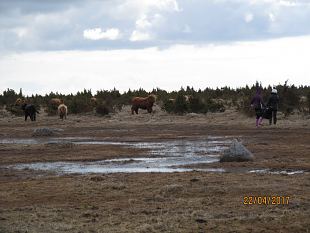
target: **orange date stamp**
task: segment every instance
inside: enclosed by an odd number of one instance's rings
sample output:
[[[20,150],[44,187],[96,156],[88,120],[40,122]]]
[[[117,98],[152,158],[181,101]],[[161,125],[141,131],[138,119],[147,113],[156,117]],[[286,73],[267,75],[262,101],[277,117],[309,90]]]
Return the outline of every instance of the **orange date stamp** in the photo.
[[[243,199],[243,204],[246,205],[288,205],[290,200],[290,197],[288,196],[244,196]]]

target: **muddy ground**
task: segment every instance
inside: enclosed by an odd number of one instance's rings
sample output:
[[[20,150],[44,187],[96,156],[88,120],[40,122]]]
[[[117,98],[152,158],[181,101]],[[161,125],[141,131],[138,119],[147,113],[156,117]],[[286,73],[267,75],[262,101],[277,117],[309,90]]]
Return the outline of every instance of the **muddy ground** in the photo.
[[[60,129],[58,137],[95,137],[110,141],[151,142],[162,142],[178,139],[194,140],[212,136],[238,138],[255,156],[254,162],[197,164],[193,168],[224,168],[228,172],[202,172],[198,171],[171,173],[127,173],[105,174],[63,174],[27,169],[18,170],[12,169],[10,165],[39,162],[74,161],[95,161],[115,158],[144,156],[148,153],[147,149],[113,145],[36,144],[32,145],[18,144],[0,144],[0,232],[189,232],[310,232],[310,119],[295,115],[283,120],[280,114],[278,125],[274,126],[265,125],[257,130],[253,125],[254,120],[241,116],[235,111],[203,115],[191,114],[180,116],[167,115],[156,108],[155,114],[147,114],[142,111],[140,115],[131,116],[127,108],[120,113],[107,117],[99,117],[92,114],[84,115],[69,115],[67,120],[62,121],[54,117],[49,117],[42,113],[38,117],[37,122],[24,122],[22,117],[15,117],[5,114],[0,119],[0,139],[32,138],[34,128],[47,127]],[[246,196],[280,196],[289,197],[289,204],[243,204]],[[245,173],[243,169],[270,169],[270,171],[304,171],[295,175],[267,173]]]

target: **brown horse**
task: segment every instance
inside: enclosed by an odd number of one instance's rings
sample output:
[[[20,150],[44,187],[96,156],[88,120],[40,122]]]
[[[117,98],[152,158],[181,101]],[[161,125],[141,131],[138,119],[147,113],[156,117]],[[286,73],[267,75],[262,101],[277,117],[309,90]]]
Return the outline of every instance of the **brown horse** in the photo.
[[[150,95],[147,97],[134,97],[132,100],[132,105],[131,110],[133,115],[135,111],[136,114],[138,114],[138,108],[145,109],[150,113],[152,112],[152,108],[156,100],[156,99],[155,95]]]
[[[98,101],[96,97],[92,97],[90,100],[90,103],[92,107],[96,107],[98,103]]]
[[[49,102],[49,104],[56,107],[57,108],[60,104],[64,104],[64,101],[58,98],[52,98]]]
[[[60,119],[64,120],[63,119],[65,118],[66,120],[68,109],[67,111],[67,106],[64,104],[60,104],[58,107],[58,112]]]
[[[15,106],[21,106],[26,103],[27,105],[28,101],[26,101],[26,100],[21,98],[17,98],[15,102]]]

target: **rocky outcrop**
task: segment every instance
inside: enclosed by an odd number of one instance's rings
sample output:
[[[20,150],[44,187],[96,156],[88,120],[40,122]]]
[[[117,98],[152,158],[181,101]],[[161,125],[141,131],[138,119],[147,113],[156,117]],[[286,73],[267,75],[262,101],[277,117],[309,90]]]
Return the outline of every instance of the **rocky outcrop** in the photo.
[[[223,155],[221,156],[220,161],[221,162],[237,162],[252,161],[254,160],[254,156],[253,155],[248,149],[243,146],[241,142],[240,142],[235,139],[236,140],[233,140],[232,144],[229,149],[225,150]]]
[[[45,136],[50,136],[59,135],[59,132],[64,130],[60,129],[46,128],[36,128],[38,129],[34,129],[32,136],[36,137]]]

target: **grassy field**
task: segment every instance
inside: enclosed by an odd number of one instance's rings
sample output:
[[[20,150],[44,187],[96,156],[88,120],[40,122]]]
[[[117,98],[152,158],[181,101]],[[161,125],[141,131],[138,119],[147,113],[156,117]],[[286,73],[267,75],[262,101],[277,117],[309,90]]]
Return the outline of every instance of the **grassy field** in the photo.
[[[33,128],[46,127],[63,129],[58,137],[95,137],[110,141],[161,142],[183,138],[193,140],[213,136],[238,138],[255,155],[254,162],[197,164],[194,168],[222,168],[228,171],[223,173],[215,172],[147,173],[87,174],[61,174],[28,169],[18,170],[7,167],[11,165],[38,162],[79,161],[92,161],[144,155],[149,153],[147,149],[113,145],[84,145],[64,146],[38,144],[32,145],[0,144],[0,232],[141,232],[310,232],[310,120],[295,115],[287,119],[280,117],[278,126],[265,125],[257,130],[254,125],[255,120],[244,117],[233,111],[203,115],[189,114],[182,116],[169,115],[155,108],[155,114],[147,114],[142,111],[139,115],[130,116],[130,110],[125,108],[122,112],[106,117],[98,117],[91,115],[69,115],[67,120],[62,121],[54,117],[50,117],[40,113],[36,122],[24,122],[22,117],[13,117],[9,115],[0,118],[0,139],[21,138],[32,138]],[[271,197],[278,196],[289,197],[289,203],[273,204],[248,204],[249,197]],[[273,171],[304,171],[300,174],[244,173],[244,169],[269,169]]]

